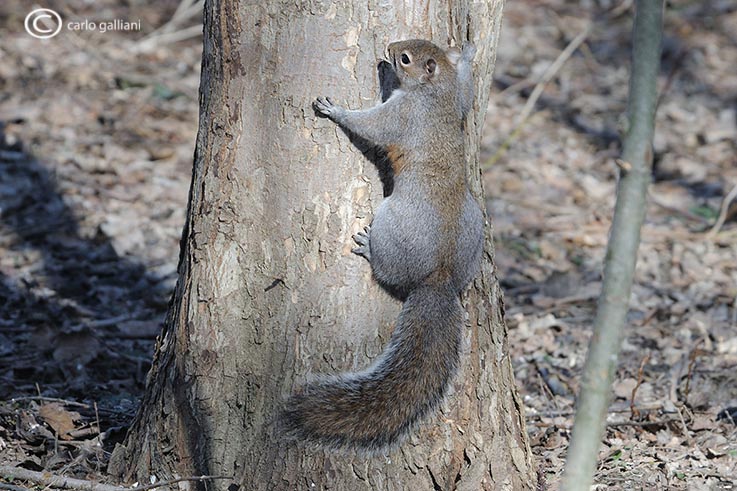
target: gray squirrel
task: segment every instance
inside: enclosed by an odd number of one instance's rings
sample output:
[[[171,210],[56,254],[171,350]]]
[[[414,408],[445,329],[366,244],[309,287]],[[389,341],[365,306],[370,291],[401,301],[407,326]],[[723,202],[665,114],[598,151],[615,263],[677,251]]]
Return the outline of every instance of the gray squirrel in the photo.
[[[426,40],[408,40],[389,44],[385,66],[392,69],[398,85],[383,103],[368,110],[347,110],[322,97],[313,102],[317,114],[330,118],[343,129],[385,151],[393,173],[393,189],[376,210],[372,224],[353,237],[358,246],[352,251],[368,260],[377,283],[404,304],[388,346],[372,365],[363,371],[319,378],[300,388],[288,398],[280,415],[280,426],[288,437],[330,448],[351,448],[366,452],[380,452],[399,443],[428,413],[437,408],[458,366],[464,314],[459,295],[478,273],[483,246],[484,215],[469,192],[465,174],[464,120],[473,103],[472,62],[476,50],[471,46],[443,50]]]

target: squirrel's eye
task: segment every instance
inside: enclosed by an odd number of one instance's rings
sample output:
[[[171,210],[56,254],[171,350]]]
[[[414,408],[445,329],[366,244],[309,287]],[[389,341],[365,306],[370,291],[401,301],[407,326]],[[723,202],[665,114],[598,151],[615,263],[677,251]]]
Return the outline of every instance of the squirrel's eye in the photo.
[[[408,55],[405,53],[404,52],[401,56],[401,62],[403,65],[407,65],[410,63],[410,59]]]

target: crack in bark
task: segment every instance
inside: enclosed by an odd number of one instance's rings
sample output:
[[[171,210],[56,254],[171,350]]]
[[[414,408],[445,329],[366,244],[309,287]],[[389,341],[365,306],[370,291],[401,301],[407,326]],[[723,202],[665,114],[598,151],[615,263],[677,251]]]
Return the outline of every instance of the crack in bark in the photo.
[[[436,491],[443,491],[443,489],[436,479],[430,467],[428,465],[427,470],[429,475],[432,483],[433,485],[433,490]]]

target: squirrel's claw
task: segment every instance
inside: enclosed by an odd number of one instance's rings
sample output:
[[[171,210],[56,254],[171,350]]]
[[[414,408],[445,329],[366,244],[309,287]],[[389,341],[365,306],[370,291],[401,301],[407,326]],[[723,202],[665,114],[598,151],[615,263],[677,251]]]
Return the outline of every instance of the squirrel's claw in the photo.
[[[318,114],[328,117],[330,117],[334,111],[336,107],[332,101],[327,97],[318,97],[313,103],[313,107]]]
[[[353,236],[353,239],[359,247],[354,248],[351,252],[357,255],[363,256],[363,257],[370,262],[370,226],[366,226],[363,231],[359,232]]]

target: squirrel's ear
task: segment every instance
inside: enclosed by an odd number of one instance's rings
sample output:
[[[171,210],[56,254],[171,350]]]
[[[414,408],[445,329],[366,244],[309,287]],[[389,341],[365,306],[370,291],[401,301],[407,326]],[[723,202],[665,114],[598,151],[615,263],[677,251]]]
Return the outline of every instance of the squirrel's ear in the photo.
[[[451,63],[452,65],[456,66],[461,57],[462,53],[460,49],[456,47],[452,47],[446,50],[446,55]]]
[[[425,64],[425,69],[428,76],[431,77],[435,74],[437,67],[437,63],[435,59],[431,58],[429,58]]]

